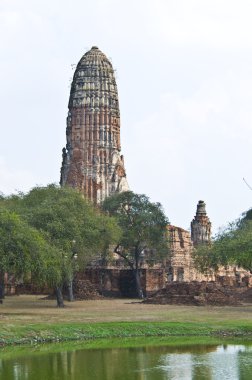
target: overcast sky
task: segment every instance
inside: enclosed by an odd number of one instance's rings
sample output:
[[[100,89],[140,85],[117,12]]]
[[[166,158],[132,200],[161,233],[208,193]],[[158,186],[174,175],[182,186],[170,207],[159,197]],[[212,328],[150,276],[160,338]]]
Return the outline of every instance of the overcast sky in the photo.
[[[129,185],[133,191],[147,194],[152,200],[161,202],[171,223],[187,229],[195,213],[197,201],[203,199],[207,205],[207,210],[215,231],[228,222],[235,219],[252,205],[252,192],[243,181],[243,176],[252,187],[251,157],[252,131],[252,6],[251,0],[85,0],[0,0],[0,98],[1,120],[0,171],[0,190],[7,195],[16,190],[26,191],[35,186],[59,181],[62,149],[65,144],[66,117],[71,78],[73,74],[71,64],[76,64],[84,53],[94,45],[98,46],[112,61],[117,77],[121,115],[122,152],[124,156]]]

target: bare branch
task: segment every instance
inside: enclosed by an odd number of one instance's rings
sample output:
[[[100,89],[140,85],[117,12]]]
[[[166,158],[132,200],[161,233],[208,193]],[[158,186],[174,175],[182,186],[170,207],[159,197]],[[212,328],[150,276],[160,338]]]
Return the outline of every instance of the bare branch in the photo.
[[[245,179],[244,177],[243,180],[249,189],[252,191],[252,187],[249,185]]]
[[[125,260],[132,269],[134,269],[134,265],[132,261],[128,259],[130,258],[126,257],[128,256],[124,254],[120,248],[121,247],[122,249],[121,245],[118,244],[113,251]]]

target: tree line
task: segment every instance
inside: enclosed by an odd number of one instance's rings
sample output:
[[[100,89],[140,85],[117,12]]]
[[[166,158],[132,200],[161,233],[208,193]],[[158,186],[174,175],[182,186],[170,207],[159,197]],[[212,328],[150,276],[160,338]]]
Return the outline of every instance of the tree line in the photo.
[[[139,265],[140,255],[146,247],[155,249],[156,256],[168,253],[166,229],[168,221],[160,204],[150,202],[147,196],[127,192],[113,195],[105,201],[101,207],[96,207],[87,200],[77,191],[71,188],[58,186],[53,184],[45,187],[36,187],[26,194],[22,193],[14,195],[0,197],[0,299],[3,298],[4,286],[4,273],[11,273],[18,279],[32,278],[32,284],[45,285],[55,290],[58,308],[64,306],[62,291],[63,284],[68,286],[68,301],[73,300],[73,291],[72,287],[74,272],[83,269],[89,260],[99,253],[106,256],[108,252],[109,246],[114,246],[116,251],[126,262],[133,271],[135,279],[137,293],[140,298],[143,293],[141,287],[139,273]]]
[[[134,193],[130,191],[115,194],[107,198],[100,207],[94,205],[87,200],[76,190],[51,184],[45,187],[35,187],[26,194],[22,193],[8,196],[0,195],[0,299],[4,298],[4,274],[8,273],[23,281],[29,277],[33,284],[40,286],[45,285],[55,290],[58,308],[64,306],[62,291],[63,285],[68,287],[68,300],[73,301],[73,280],[75,272],[83,269],[88,262],[98,254],[102,254],[106,259],[110,247],[114,246],[114,252],[120,256],[132,271],[135,281],[136,293],[139,298],[144,297],[140,279],[140,262],[146,249],[152,252],[153,261],[169,256],[169,249],[167,229],[169,222],[160,203],[152,203],[146,195]],[[252,273],[252,208],[235,221],[231,223],[214,238],[210,244],[199,246],[194,252],[194,260],[196,265],[201,272],[206,272],[210,270],[218,271],[219,266],[234,265],[244,268]]]

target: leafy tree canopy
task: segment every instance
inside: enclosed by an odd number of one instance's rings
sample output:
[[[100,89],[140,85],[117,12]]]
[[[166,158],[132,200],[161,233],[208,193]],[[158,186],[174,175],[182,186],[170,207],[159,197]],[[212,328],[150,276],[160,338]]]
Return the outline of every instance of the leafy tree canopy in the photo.
[[[168,253],[167,228],[168,220],[163,211],[160,203],[152,203],[146,195],[136,194],[128,190],[127,192],[117,193],[106,199],[103,203],[102,207],[104,211],[115,217],[122,231],[122,235],[118,241],[115,252],[125,259],[129,266],[133,269],[136,276],[137,293],[141,297],[141,291],[139,283],[139,266],[140,256],[144,249],[154,250],[156,253],[156,258],[160,255]]]
[[[165,216],[160,203],[152,203],[146,195],[136,194],[130,191],[116,194],[106,199],[103,204],[103,210],[116,218],[123,232],[119,243],[126,249],[135,251],[135,249],[141,251],[146,248],[152,249],[157,248],[163,248],[163,243],[166,243],[166,228],[169,223],[168,219]],[[167,245],[165,245],[166,249],[167,251]]]
[[[8,199],[9,207],[12,207],[27,223],[35,228],[43,234],[49,243],[61,249],[65,254],[72,255],[74,246],[74,251],[83,258],[99,252],[105,249],[109,241],[113,243],[118,238],[120,231],[114,219],[109,218],[101,213],[91,204],[87,200],[83,199],[82,195],[74,189],[66,187],[62,188],[56,185],[49,185],[46,187],[37,187],[33,189],[26,195],[21,194],[18,198],[14,196]]]
[[[56,270],[55,262],[58,260],[59,254],[58,250],[48,244],[40,233],[35,229],[30,226],[15,213],[4,208],[0,207],[0,270],[2,273],[7,272],[13,274],[18,278],[31,272],[34,274],[34,281],[41,284],[46,282],[47,284],[58,283],[62,281],[60,271]],[[54,269],[53,274],[50,268],[52,264]]]
[[[22,226],[22,230],[18,229],[18,233],[14,236],[15,229],[12,230],[10,237],[10,242],[16,241],[16,243],[21,245],[27,241],[34,244],[33,249],[30,249],[20,262],[29,267],[31,263],[32,257],[36,256],[38,251],[36,243],[40,240],[41,247],[48,247],[48,254],[40,258],[44,260],[45,266],[38,266],[42,268],[46,267],[48,276],[55,279],[56,285],[59,281],[59,273],[61,274],[61,278],[66,280],[72,277],[73,270],[77,267],[73,263],[73,257],[78,255],[78,266],[82,265],[88,261],[92,255],[105,251],[109,244],[115,243],[119,239],[120,233],[120,229],[114,219],[102,214],[102,213],[82,197],[80,193],[73,189],[69,188],[64,188],[54,185],[49,185],[46,187],[37,187],[33,189],[27,194],[20,194],[8,197],[2,197],[0,200],[0,207],[12,216],[16,221],[17,226]],[[11,257],[10,245],[4,251]],[[20,264],[20,273],[24,270]],[[17,256],[15,262],[17,266]],[[50,262],[50,266],[46,264]],[[3,268],[7,268],[6,264]]]

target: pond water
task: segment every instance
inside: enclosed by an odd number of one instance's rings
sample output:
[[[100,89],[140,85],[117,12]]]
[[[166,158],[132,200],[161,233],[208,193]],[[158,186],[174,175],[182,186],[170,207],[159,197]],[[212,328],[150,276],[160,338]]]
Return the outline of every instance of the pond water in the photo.
[[[167,346],[145,346],[134,348],[86,349],[64,350],[57,352],[39,352],[24,353],[12,358],[0,354],[0,380],[7,380],[171,380],[206,380],[234,380],[238,379],[247,380],[252,380],[252,345],[229,344],[225,345],[200,345],[171,347]]]

